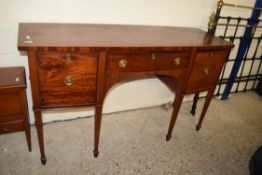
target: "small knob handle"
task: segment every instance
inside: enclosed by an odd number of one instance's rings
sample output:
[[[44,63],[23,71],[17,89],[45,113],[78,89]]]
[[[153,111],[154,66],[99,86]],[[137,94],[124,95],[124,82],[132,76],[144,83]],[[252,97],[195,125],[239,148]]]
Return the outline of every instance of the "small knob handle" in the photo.
[[[121,59],[118,64],[120,68],[125,68],[127,65],[127,60],[123,59]]]
[[[209,74],[209,69],[207,68],[204,69],[204,74],[207,75]]]
[[[156,57],[155,53],[152,53],[151,55],[151,59],[153,59],[153,61]]]
[[[74,83],[74,81],[71,76],[66,76],[68,77],[65,77],[64,81],[65,85],[70,86]]]
[[[72,59],[72,55],[70,54],[66,54],[65,58],[67,61],[71,61]]]
[[[174,59],[174,64],[176,65],[180,65],[181,61],[181,58],[178,57]]]

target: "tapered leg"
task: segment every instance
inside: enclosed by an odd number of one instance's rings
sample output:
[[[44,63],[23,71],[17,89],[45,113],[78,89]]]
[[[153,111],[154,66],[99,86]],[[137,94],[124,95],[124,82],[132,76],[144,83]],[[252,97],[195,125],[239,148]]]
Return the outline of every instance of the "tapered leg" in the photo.
[[[204,104],[200,117],[199,121],[196,127],[196,130],[199,131],[200,129],[204,118],[209,105],[213,96],[213,95],[215,88],[211,89],[210,89],[207,94]]]
[[[194,117],[195,116],[197,104],[199,99],[199,92],[196,92],[193,100],[193,105],[192,106],[191,113]]]
[[[183,99],[184,96],[180,94],[177,93],[175,99],[174,103],[173,104],[173,112],[169,126],[168,132],[166,136],[166,140],[169,141],[171,137],[172,133],[177,117],[180,107],[182,103]]]
[[[30,153],[32,149],[31,138],[31,134],[29,120],[28,109],[27,105],[26,92],[24,91],[20,94],[22,95],[23,103],[22,102],[23,107],[23,111],[24,125],[26,138],[28,146],[29,151]]]
[[[41,161],[44,166],[46,163],[46,159],[44,147],[43,129],[42,116],[41,111],[36,111],[34,112],[35,116],[35,123],[38,139],[39,145],[41,156]]]
[[[31,152],[32,148],[31,144],[32,146],[31,141],[31,136],[30,125],[28,120],[25,120],[25,127],[26,125],[25,129],[25,133],[28,146],[29,152]],[[26,117],[27,119],[27,116]]]
[[[95,126],[94,141],[94,149],[93,151],[94,157],[98,157],[99,152],[98,148],[99,144],[100,134],[101,123],[102,115],[102,105],[97,105],[95,109],[95,118],[94,122]]]

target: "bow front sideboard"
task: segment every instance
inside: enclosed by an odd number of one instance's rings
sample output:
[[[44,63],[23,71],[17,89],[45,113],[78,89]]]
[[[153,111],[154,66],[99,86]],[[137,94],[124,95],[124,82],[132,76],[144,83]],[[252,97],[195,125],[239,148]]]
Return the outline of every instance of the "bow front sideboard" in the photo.
[[[124,81],[155,76],[176,93],[173,105],[173,112],[165,140],[170,140],[172,132],[184,95],[204,91],[208,91],[199,121],[196,127],[199,130],[210,102],[225,59],[228,55],[230,50],[233,46],[232,44],[196,28],[128,25],[82,24],[38,23],[22,23],[19,25],[18,48],[21,51],[26,51],[28,56],[29,68],[36,128],[41,155],[42,164],[46,163],[44,144],[43,128],[41,111],[45,109],[82,106],[95,106],[95,111],[94,152],[94,156],[97,157],[99,153],[98,149],[104,97],[110,88],[117,83]]]

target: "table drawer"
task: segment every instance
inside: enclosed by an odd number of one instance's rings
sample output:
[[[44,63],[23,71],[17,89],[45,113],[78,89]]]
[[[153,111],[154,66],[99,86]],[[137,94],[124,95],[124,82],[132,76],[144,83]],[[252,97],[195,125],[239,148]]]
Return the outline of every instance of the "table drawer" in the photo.
[[[53,107],[79,105],[85,105],[95,103],[96,93],[96,86],[97,64],[97,58],[96,54],[77,54],[73,53],[69,54],[65,53],[50,53],[38,53],[37,57],[39,86],[41,106],[44,107]]]
[[[18,121],[6,122],[0,122],[0,134],[9,133],[13,132],[20,131],[24,130],[24,124],[22,120],[16,120]]]
[[[203,52],[198,52],[194,63],[187,87],[187,92],[193,92],[197,91],[206,90],[211,87],[215,85],[218,80],[221,70],[223,66],[224,62],[227,52],[223,51],[207,51]]]
[[[125,72],[146,71],[164,70],[173,69],[178,69],[185,68],[188,66],[190,57],[190,53],[188,52],[179,52],[175,53],[159,53],[137,54],[116,54],[118,53],[113,54],[109,54],[107,61],[107,71],[110,72]]]

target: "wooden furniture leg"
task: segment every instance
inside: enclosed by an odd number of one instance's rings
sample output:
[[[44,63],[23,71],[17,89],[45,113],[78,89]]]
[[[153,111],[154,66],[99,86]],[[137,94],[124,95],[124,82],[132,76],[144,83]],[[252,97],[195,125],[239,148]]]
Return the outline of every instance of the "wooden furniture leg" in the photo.
[[[35,123],[38,139],[39,145],[41,156],[41,162],[44,166],[46,163],[46,159],[44,147],[43,129],[42,116],[41,111],[36,111],[34,112],[35,116]]]
[[[25,122],[25,126],[28,128],[25,129],[26,141],[27,139],[28,149],[30,153],[32,151],[32,147],[31,144],[32,146],[31,142],[31,138],[30,125],[29,124]]]
[[[93,151],[94,157],[98,157],[99,153],[98,146],[99,146],[100,132],[102,116],[103,101],[105,92],[104,91],[105,75],[106,57],[106,52],[100,52],[99,55],[98,69],[97,88],[97,103],[95,108],[94,131],[94,149]]]
[[[169,141],[171,137],[172,133],[177,117],[180,107],[182,103],[183,99],[184,96],[182,94],[178,93],[177,93],[175,97],[175,100],[173,104],[173,112],[170,122],[168,132],[166,135],[166,141]]]
[[[197,104],[199,99],[199,92],[196,92],[193,100],[193,105],[192,106],[191,113],[194,117],[195,116]]]
[[[97,105],[95,109],[95,118],[94,123],[95,127],[94,134],[94,149],[93,151],[94,157],[98,157],[99,153],[98,146],[99,146],[100,132],[101,127],[102,113],[102,105]]]
[[[28,149],[30,153],[32,149],[31,138],[31,131],[29,122],[28,111],[26,96],[26,92],[24,92],[26,91],[22,92],[23,100],[23,104],[22,102],[25,118],[24,116],[24,121],[25,133],[28,146]]]
[[[209,105],[213,96],[213,95],[215,88],[213,88],[209,90],[207,94],[207,96],[205,100],[203,108],[200,116],[199,121],[196,127],[196,130],[199,131],[200,129],[204,118]]]

